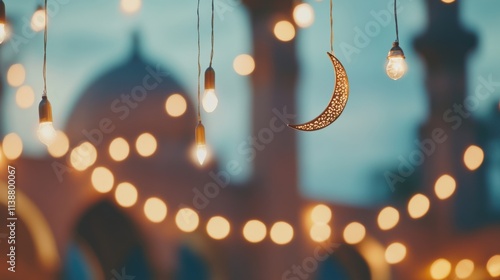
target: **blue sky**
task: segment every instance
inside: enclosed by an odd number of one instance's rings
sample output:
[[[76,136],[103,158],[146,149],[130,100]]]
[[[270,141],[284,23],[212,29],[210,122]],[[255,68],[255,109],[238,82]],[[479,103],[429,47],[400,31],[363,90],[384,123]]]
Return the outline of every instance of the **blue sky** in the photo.
[[[412,46],[413,39],[425,28],[426,20],[423,1],[400,0],[400,28],[401,44],[406,54],[410,70],[402,80],[392,81],[384,73],[385,58],[395,38],[393,23],[377,22],[377,15],[390,13],[388,0],[367,1],[355,0],[351,1],[334,1],[335,53],[348,71],[351,87],[351,96],[345,112],[335,124],[319,132],[299,134],[300,184],[304,194],[308,197],[355,205],[365,205],[379,203],[387,197],[390,188],[384,183],[383,172],[399,163],[398,156],[407,154],[413,147],[418,126],[425,118],[427,113],[423,66]],[[63,127],[79,95],[89,83],[112,67],[122,62],[130,54],[132,33],[137,30],[141,33],[143,53],[149,60],[168,66],[176,75],[193,102],[196,90],[196,1],[171,1],[149,0],[144,2],[141,12],[133,16],[122,15],[117,1],[101,1],[51,0],[59,9],[50,20],[49,55],[49,92],[53,104],[56,126]],[[218,12],[216,19],[216,51],[214,64],[218,74],[219,109],[205,119],[210,131],[208,140],[222,163],[235,159],[245,163],[236,152],[238,146],[250,132],[250,96],[249,79],[237,75],[232,68],[232,60],[241,53],[252,53],[248,15],[243,6],[232,0],[220,0],[230,10]],[[298,30],[300,73],[298,100],[300,120],[312,119],[326,106],[333,88],[333,71],[326,53],[329,47],[328,1],[309,1],[316,11],[316,21],[310,28]],[[499,77],[498,34],[500,2],[493,0],[476,1],[463,0],[461,10],[464,24],[479,34],[481,43],[469,61],[469,88],[473,88],[479,76],[492,74]],[[15,106],[14,89],[7,87],[4,107],[1,111],[5,133],[14,132],[19,133],[25,142],[25,156],[42,156],[45,149],[36,141],[37,111],[36,106],[23,110]],[[41,94],[42,34],[37,34],[21,45],[18,53],[7,43],[2,49],[2,73],[13,63],[22,63],[27,69],[27,84],[32,86],[37,94]],[[36,1],[5,0],[8,16],[22,22],[29,19],[36,6]],[[206,23],[202,29],[203,65],[208,65],[209,33],[209,1],[202,1],[202,21]],[[365,46],[356,45],[356,33],[378,24]],[[358,47],[359,52],[350,54],[345,51],[347,45]],[[477,113],[481,117],[490,103],[486,102]],[[497,91],[491,98],[492,103],[500,97]],[[246,176],[252,171],[246,166]],[[95,19],[106,18],[105,23]]]

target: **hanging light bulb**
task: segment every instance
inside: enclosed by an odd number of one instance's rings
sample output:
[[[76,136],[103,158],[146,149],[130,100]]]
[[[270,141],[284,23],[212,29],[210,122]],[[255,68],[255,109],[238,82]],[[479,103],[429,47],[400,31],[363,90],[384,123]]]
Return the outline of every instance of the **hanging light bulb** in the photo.
[[[31,20],[31,27],[35,32],[39,32],[43,30],[45,26],[46,22],[45,13],[44,9],[42,6],[38,6],[38,7],[34,13]]]
[[[207,155],[206,143],[205,138],[205,130],[203,125],[200,120],[195,130],[196,148],[196,155],[200,165],[203,165]]]
[[[43,96],[41,101],[39,105],[39,123],[38,132],[37,132],[39,140],[43,143],[48,146],[54,141],[56,136],[56,132],[53,126],[52,121],[52,110],[51,105],[46,96]]]
[[[6,18],[5,5],[3,1],[4,0],[0,0],[0,44],[2,44],[5,39],[7,35],[6,30]]]
[[[202,101],[203,107],[206,112],[209,113],[213,112],[216,108],[218,104],[218,99],[216,95],[215,88],[215,73],[214,68],[210,67],[206,70],[205,75],[205,88],[204,95]]]
[[[403,50],[399,46],[399,42],[394,42],[392,47],[388,54],[387,59],[386,68],[386,72],[389,77],[394,80],[398,80],[405,75],[408,69]]]

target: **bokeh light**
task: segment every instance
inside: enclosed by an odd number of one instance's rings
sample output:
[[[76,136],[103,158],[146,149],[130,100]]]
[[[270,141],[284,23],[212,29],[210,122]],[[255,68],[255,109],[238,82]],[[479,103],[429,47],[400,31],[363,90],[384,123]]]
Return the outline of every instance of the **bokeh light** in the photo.
[[[23,149],[23,143],[20,137],[15,133],[9,133],[4,137],[2,146],[5,157],[9,160],[15,160],[21,156]]]
[[[327,206],[323,204],[319,204],[312,209],[311,214],[311,218],[314,223],[326,224],[330,222],[332,218],[332,213],[331,209]]]
[[[438,259],[431,265],[430,272],[432,279],[439,280],[447,278],[450,275],[452,267],[450,262],[448,260],[444,259]]]
[[[48,145],[48,151],[51,156],[57,158],[63,157],[68,152],[70,143],[68,138],[64,132],[62,131],[56,131],[56,136],[52,142]]]
[[[83,171],[94,164],[97,158],[97,150],[90,142],[85,142],[73,149],[70,155],[70,162],[74,169],[79,171]]]
[[[176,216],[176,223],[179,229],[187,233],[195,231],[198,228],[199,224],[199,215],[193,209],[189,208],[183,208],[178,211],[178,212]]]
[[[447,174],[445,174],[438,178],[435,184],[434,188],[436,195],[439,199],[444,200],[452,196],[456,189],[456,183],[455,179],[451,176]]]
[[[310,4],[306,3],[301,3],[295,7],[293,12],[294,20],[297,25],[298,26],[302,28],[306,28],[312,25],[313,24],[315,15],[314,14],[314,10]]]
[[[234,59],[233,63],[233,67],[236,73],[242,76],[246,76],[251,74],[254,72],[255,68],[255,62],[254,58],[250,55],[246,54],[240,54]]]
[[[155,223],[159,223],[163,221],[166,217],[167,215],[167,207],[165,203],[159,198],[155,197],[152,197],[147,200],[144,205],[144,212],[146,216],[151,222]]]
[[[30,86],[21,86],[16,92],[16,103],[20,108],[25,109],[30,107],[34,104],[35,98],[35,94],[33,88]]]
[[[156,152],[157,146],[157,141],[155,137],[152,134],[148,133],[143,133],[137,138],[136,143],[136,149],[139,155],[140,155],[144,157],[148,157],[152,155]]]
[[[120,6],[123,13],[128,14],[134,14],[138,12],[141,8],[142,4],[142,0],[121,0],[121,2]]]
[[[97,167],[93,170],[91,178],[92,184],[95,190],[101,193],[106,193],[112,190],[114,183],[114,177],[111,171],[108,169],[104,167]]]
[[[386,207],[380,211],[377,221],[380,228],[380,229],[385,230],[389,230],[393,228],[398,224],[400,217],[399,211],[396,209],[392,207]]]
[[[7,73],[7,81],[9,85],[13,87],[17,87],[21,86],[24,82],[26,78],[26,72],[24,66],[21,64],[15,64],[11,66],[10,66]]]
[[[477,170],[482,164],[484,160],[484,151],[479,147],[474,145],[470,145],[466,150],[463,157],[464,163],[467,168],[472,171]]]
[[[500,255],[496,255],[489,259],[489,260],[487,263],[487,269],[489,274],[493,277],[499,277],[500,275]]]
[[[457,0],[441,0],[443,3],[450,4],[455,2]]]
[[[473,261],[472,261],[468,259],[464,259],[459,262],[458,263],[455,268],[455,272],[456,276],[460,279],[465,279],[470,277],[474,271],[475,266]]]
[[[430,202],[428,198],[424,195],[420,194],[415,194],[410,200],[408,204],[408,211],[411,218],[416,219],[423,217],[429,210],[430,206]]]
[[[310,236],[313,241],[318,242],[323,242],[329,239],[331,235],[331,228],[329,225],[325,224],[315,224],[311,227],[310,232]]]
[[[138,197],[138,192],[135,186],[130,183],[126,182],[124,182],[119,184],[116,188],[115,193],[115,199],[118,204],[123,207],[130,207],[136,204]]]
[[[38,9],[34,12],[34,13],[31,20],[31,27],[33,31],[38,32],[44,30],[46,23],[45,10],[42,8]]]
[[[121,161],[125,160],[128,156],[130,151],[130,148],[128,142],[123,138],[120,137],[116,138],[110,143],[109,148],[109,153],[112,159],[116,161]]]
[[[346,227],[343,234],[344,239],[346,243],[353,245],[360,243],[365,238],[366,234],[366,228],[361,224],[357,222],[352,222],[354,223],[351,223],[347,226]]]
[[[220,216],[215,216],[217,217],[212,217],[207,224],[206,230],[207,230],[208,235],[212,238],[217,240],[221,240],[225,238],[229,235],[230,231],[230,225],[227,219],[224,218]]]
[[[397,243],[393,243],[388,246],[385,252],[385,258],[387,263],[390,264],[395,264],[399,263],[405,259],[407,252],[406,246],[400,243],[396,242]]]
[[[167,98],[165,105],[165,107],[167,114],[173,117],[177,117],[181,116],[186,112],[187,108],[187,104],[186,100],[182,95],[178,94],[173,94]]]
[[[262,222],[258,220],[251,220],[246,223],[243,229],[243,235],[246,240],[251,243],[257,243],[263,241],[267,234],[267,229],[266,225]]]
[[[270,231],[270,236],[272,241],[279,245],[283,245],[287,244],[293,239],[294,233],[293,227],[289,224],[285,222],[279,221],[281,222],[276,222],[272,227]]]
[[[274,33],[277,39],[281,41],[286,42],[293,40],[295,37],[296,33],[294,25],[291,22],[285,20],[277,22],[274,28]]]

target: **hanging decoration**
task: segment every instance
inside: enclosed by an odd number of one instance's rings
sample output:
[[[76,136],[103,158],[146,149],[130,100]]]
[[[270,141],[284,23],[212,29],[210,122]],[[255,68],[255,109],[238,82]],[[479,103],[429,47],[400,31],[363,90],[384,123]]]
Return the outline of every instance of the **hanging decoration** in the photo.
[[[5,5],[3,1],[4,0],[0,0],[0,44],[2,44],[6,37],[6,12]]]
[[[213,112],[216,108],[218,104],[218,100],[215,89],[215,72],[212,66],[214,54],[214,10],[215,12],[214,5],[214,0],[212,0],[211,9],[211,51],[209,67],[205,70],[205,85],[204,94],[202,102],[204,110],[209,113]]]
[[[198,57],[197,55],[198,60],[197,91],[197,111],[198,123],[195,130],[196,154],[198,161],[202,166],[207,156],[207,151],[205,137],[205,129],[202,123],[200,106],[201,106],[200,90],[201,70],[201,61],[200,63],[201,58],[200,33],[200,0],[198,0],[197,5],[197,38],[198,46],[197,44],[198,52]]]
[[[399,31],[398,27],[397,6],[397,0],[394,0],[394,11],[396,34],[396,39],[393,46],[389,52],[387,57],[386,68],[386,72],[389,77],[394,80],[397,80],[403,77],[406,73],[408,68],[405,60],[405,56],[402,49],[399,45]]]
[[[44,29],[44,47],[43,70],[43,78],[44,86],[43,90],[42,99],[39,105],[39,120],[38,137],[41,142],[48,146],[53,142],[56,136],[56,132],[53,126],[52,109],[51,104],[48,99],[47,94],[47,80],[46,76],[47,52],[47,42],[48,24],[45,24]],[[45,0],[45,8],[44,10],[45,14],[45,18],[47,18],[47,0]]]
[[[348,77],[344,67],[341,63],[335,56],[333,50],[333,40],[334,36],[333,25],[333,0],[330,0],[330,43],[331,51],[327,53],[333,64],[335,72],[335,88],[330,102],[325,110],[316,118],[306,123],[297,125],[292,124],[288,124],[288,126],[297,130],[306,131],[314,131],[322,129],[328,126],[337,120],[344,110],[348,100],[349,94],[349,86]]]

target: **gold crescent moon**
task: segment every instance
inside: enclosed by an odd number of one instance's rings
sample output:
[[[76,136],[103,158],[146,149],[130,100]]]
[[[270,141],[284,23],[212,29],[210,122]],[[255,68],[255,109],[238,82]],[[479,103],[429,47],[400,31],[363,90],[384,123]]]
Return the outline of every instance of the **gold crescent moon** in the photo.
[[[328,126],[338,119],[344,110],[348,100],[349,94],[349,84],[347,74],[344,67],[338,59],[332,54],[328,52],[327,53],[331,60],[333,64],[335,71],[335,75],[336,79],[335,84],[335,88],[331,99],[329,104],[325,110],[317,117],[313,120],[309,122],[302,124],[296,125],[292,124],[288,124],[288,126],[297,130],[306,131],[313,131],[322,129]]]

